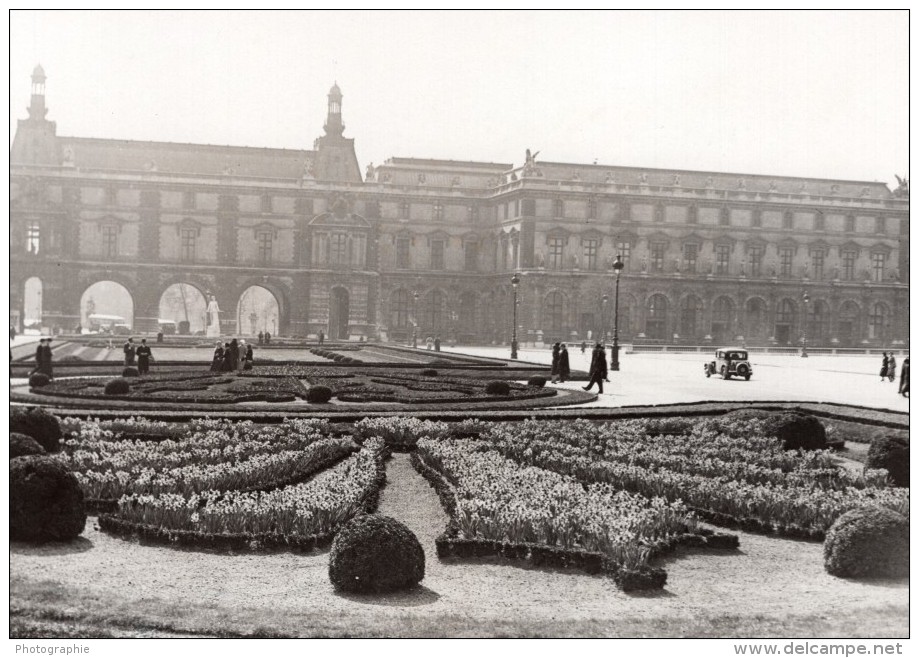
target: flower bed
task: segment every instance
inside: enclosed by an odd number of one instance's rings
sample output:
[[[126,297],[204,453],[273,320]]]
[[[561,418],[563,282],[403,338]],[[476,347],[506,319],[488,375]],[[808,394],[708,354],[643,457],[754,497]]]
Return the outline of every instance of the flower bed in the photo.
[[[358,452],[309,481],[268,492],[245,492],[230,490],[209,490],[189,495],[173,494],[134,494],[121,497],[116,513],[100,516],[100,526],[107,531],[124,535],[136,535],[151,540],[183,545],[220,549],[247,550],[263,548],[280,548],[307,550],[328,544],[338,529],[360,511],[370,512],[376,508],[380,488],[385,481],[384,460],[388,452],[383,440],[370,440]]]
[[[683,504],[621,491],[603,483],[585,485],[574,478],[545,469],[522,465],[503,456],[488,441],[419,439],[415,467],[434,482],[451,517],[451,527],[439,541],[439,555],[496,554],[563,566],[574,566],[590,571],[609,571],[623,589],[661,588],[666,580],[666,573],[647,564],[650,557],[700,533],[692,516]],[[443,477],[439,483],[433,473]]]
[[[763,436],[760,421],[714,420],[698,422],[689,435],[647,436],[643,420],[595,425],[581,420],[570,423],[531,422],[495,425],[485,436],[502,454],[523,464],[537,466],[590,483],[607,483],[620,489],[684,502],[705,518],[722,525],[820,540],[835,519],[847,510],[873,503],[908,514],[908,490],[887,487],[882,472],[853,474],[832,465],[830,453],[821,450],[810,453],[783,450],[775,439]]]

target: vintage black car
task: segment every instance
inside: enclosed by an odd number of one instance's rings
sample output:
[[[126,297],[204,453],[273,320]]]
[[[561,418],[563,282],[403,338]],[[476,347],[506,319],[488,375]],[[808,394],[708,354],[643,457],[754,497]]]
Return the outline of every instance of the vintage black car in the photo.
[[[733,376],[743,377],[746,381],[752,377],[752,368],[748,359],[748,353],[745,349],[739,348],[722,348],[715,351],[715,359],[704,364],[704,369],[706,377],[710,377],[713,375],[718,375],[725,379],[729,379]]]

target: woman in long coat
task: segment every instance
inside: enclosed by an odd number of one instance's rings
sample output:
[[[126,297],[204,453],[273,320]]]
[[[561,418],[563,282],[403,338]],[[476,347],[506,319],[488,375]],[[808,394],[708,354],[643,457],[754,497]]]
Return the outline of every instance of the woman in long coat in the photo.
[[[889,355],[887,370],[887,376],[890,382],[894,381],[896,377],[896,362],[895,355],[891,352]]]
[[[552,348],[551,377],[551,382],[556,383],[558,379],[559,373],[560,347],[560,343],[556,342]]]
[[[221,372],[226,372],[231,370],[231,347],[229,342],[225,342],[223,346],[223,354],[220,369]]]
[[[903,362],[900,377],[899,394],[905,397],[909,397],[909,357],[906,357]]]
[[[224,349],[222,343],[219,341],[217,341],[211,366],[210,370],[214,372],[218,372],[222,369],[224,354]]]
[[[569,356],[566,345],[562,344],[560,350],[559,359],[558,374],[561,382],[563,383],[570,378],[570,367]]]
[[[887,375],[888,368],[889,362],[888,357],[886,352],[882,352],[882,366],[880,372],[880,376],[882,382]]]

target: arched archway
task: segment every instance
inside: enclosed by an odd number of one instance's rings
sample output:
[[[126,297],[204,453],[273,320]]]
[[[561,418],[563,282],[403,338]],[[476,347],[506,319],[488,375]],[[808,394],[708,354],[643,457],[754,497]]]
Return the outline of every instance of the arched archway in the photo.
[[[790,345],[794,340],[797,315],[797,305],[791,299],[785,298],[780,300],[776,308],[775,319],[775,332],[774,336],[778,344],[783,345]]]
[[[714,301],[712,309],[712,314],[711,335],[714,342],[720,345],[725,344],[729,342],[734,314],[734,305],[731,299],[724,296],[720,296]]]
[[[129,290],[123,285],[117,282],[109,280],[102,280],[94,283],[85,289],[81,297],[80,308],[81,326],[92,331],[110,330],[119,325],[134,328],[134,300]]]
[[[807,336],[809,344],[816,345],[827,343],[828,339],[830,312],[829,304],[824,300],[813,300],[813,302],[808,310]]]
[[[565,304],[565,298],[564,294],[557,290],[553,290],[546,295],[544,303],[544,334],[547,342],[553,342],[567,339],[564,332]]]
[[[473,291],[465,291],[460,294],[459,303],[459,308],[457,320],[457,339],[463,341],[473,340],[478,332],[479,326],[477,316],[478,307],[477,300],[477,294]]]
[[[655,294],[649,297],[647,304],[646,329],[646,334],[649,338],[654,339],[663,340],[668,339],[667,332],[667,327],[669,300],[662,294]]]
[[[350,296],[348,290],[341,286],[337,286],[332,288],[329,300],[329,338],[332,340],[347,340],[349,336],[350,310]]]
[[[444,331],[445,327],[446,302],[447,298],[446,294],[443,290],[435,288],[425,293],[423,297],[419,299],[418,320],[420,335],[427,337],[440,334]]]
[[[237,325],[239,334],[255,335],[261,332],[268,332],[274,335],[278,335],[280,324],[280,306],[277,298],[269,289],[258,285],[252,285],[245,289],[239,299],[237,311]]]
[[[860,309],[857,303],[851,300],[847,300],[841,306],[838,314],[837,323],[837,337],[841,345],[848,346],[854,345],[858,339],[858,333]]]
[[[680,328],[679,332],[682,338],[687,339],[694,339],[698,337],[702,327],[702,317],[703,303],[696,295],[687,295],[682,301],[680,311]]]
[[[400,288],[392,292],[390,299],[390,329],[401,330],[407,329],[410,325],[412,320],[411,295],[405,288]]]
[[[158,317],[163,320],[170,320],[175,322],[177,334],[195,334],[202,333],[206,330],[207,324],[206,315],[207,301],[202,291],[194,285],[186,283],[174,283],[166,288],[160,297],[158,309]]]
[[[22,329],[31,331],[40,330],[42,325],[43,284],[40,278],[32,276],[25,281],[23,290]]]
[[[764,343],[769,336],[769,328],[767,324],[767,305],[764,299],[758,297],[754,297],[747,300],[745,307],[744,332],[747,342],[760,343]]]

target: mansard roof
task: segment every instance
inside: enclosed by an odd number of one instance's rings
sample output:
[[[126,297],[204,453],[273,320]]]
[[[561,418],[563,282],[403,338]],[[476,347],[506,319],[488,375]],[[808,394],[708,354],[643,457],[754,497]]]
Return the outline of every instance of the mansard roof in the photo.
[[[398,185],[420,185],[434,187],[461,187],[486,188],[498,186],[501,175],[512,168],[512,164],[466,161],[392,157],[377,167],[376,181]]]
[[[120,171],[152,171],[173,174],[222,175],[284,179],[300,179],[308,165],[316,161],[316,151],[164,142],[71,137],[61,136],[58,140],[62,160],[78,168]]]

